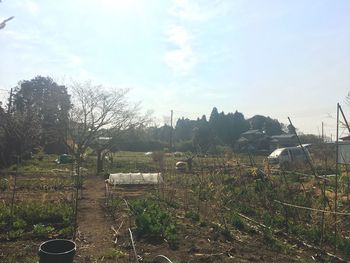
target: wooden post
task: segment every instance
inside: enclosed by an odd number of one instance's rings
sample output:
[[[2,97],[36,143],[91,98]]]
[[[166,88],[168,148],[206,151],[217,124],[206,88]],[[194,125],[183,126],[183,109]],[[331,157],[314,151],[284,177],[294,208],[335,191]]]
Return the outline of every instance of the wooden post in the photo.
[[[335,191],[334,210],[334,226],[335,244],[335,254],[337,250],[337,213],[338,185],[338,175],[339,169],[338,165],[339,145],[339,116],[340,106],[338,102],[337,107],[337,119],[336,138],[336,162],[335,181]],[[348,124],[347,127],[349,128]]]

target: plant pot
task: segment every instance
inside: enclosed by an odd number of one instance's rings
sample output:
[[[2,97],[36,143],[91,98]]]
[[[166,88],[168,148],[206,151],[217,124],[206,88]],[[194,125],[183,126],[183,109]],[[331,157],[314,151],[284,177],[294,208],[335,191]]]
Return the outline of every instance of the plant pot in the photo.
[[[54,239],[42,243],[39,248],[39,252],[38,252],[40,259],[39,263],[72,263],[73,261],[76,250],[76,245],[73,241],[64,239]]]

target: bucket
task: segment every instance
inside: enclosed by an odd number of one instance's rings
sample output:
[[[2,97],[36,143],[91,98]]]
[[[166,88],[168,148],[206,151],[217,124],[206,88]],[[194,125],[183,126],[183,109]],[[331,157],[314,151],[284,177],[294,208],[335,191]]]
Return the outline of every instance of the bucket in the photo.
[[[76,245],[73,241],[64,239],[54,239],[42,243],[39,248],[39,252],[38,252],[40,260],[39,263],[72,263],[76,250]]]

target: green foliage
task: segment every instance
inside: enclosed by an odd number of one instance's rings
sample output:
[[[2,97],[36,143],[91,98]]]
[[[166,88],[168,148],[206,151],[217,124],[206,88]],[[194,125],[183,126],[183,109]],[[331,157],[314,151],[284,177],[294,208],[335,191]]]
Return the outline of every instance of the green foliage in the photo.
[[[200,221],[200,217],[198,213],[192,211],[188,211],[187,213],[186,211],[185,217],[190,219],[195,222],[199,222]]]
[[[120,250],[116,249],[109,249],[105,251],[104,251],[101,256],[102,257],[104,257],[106,259],[116,259],[125,258],[128,254]]]
[[[229,222],[236,228],[242,231],[246,230],[246,226],[242,219],[241,218],[237,213],[232,213],[229,218]]]
[[[24,230],[22,229],[18,229],[14,230],[10,230],[8,234],[8,236],[10,239],[14,239],[21,238],[24,234]]]
[[[220,232],[221,232],[222,236],[223,235],[226,240],[231,241],[233,238],[230,230],[226,228],[222,228]]]
[[[0,191],[4,191],[8,189],[9,185],[8,181],[5,179],[0,179]]]
[[[65,203],[58,204],[48,203],[43,204],[35,202],[31,202],[29,203],[21,203],[14,206],[14,216],[11,218],[10,210],[10,206],[4,203],[0,203],[0,234],[8,232],[8,238],[13,239],[19,238],[25,235],[32,235],[36,237],[47,237],[51,232],[58,231],[60,235],[67,237],[71,235],[72,231],[71,224],[73,217],[73,209],[69,204]]]
[[[272,233],[270,229],[264,229],[263,233],[264,243],[271,248],[276,251],[286,253],[290,250],[290,246],[287,244],[275,238]]]
[[[72,207],[68,204],[62,203],[64,204],[56,204],[50,203],[44,204],[40,204],[33,202],[29,203],[26,203],[15,206],[15,215],[25,220],[29,224],[45,223],[60,224],[67,226],[70,224],[73,213]]]
[[[207,220],[200,220],[199,224],[201,228],[202,227],[207,227],[209,224]]]
[[[20,218],[15,218],[17,219],[13,222],[12,227],[13,225],[13,229],[21,229],[26,227],[27,225],[27,224],[24,220]]]
[[[47,238],[51,232],[52,233],[55,229],[55,228],[51,226],[46,226],[42,224],[35,224],[33,228],[33,235],[36,237],[40,237],[45,238],[43,237]]]
[[[165,210],[161,208],[159,204],[152,200],[147,199],[132,201],[131,207],[133,212],[136,217],[135,221],[136,225],[136,230],[138,235],[151,239],[159,240],[165,238],[168,242],[170,247],[176,248],[178,240],[177,236],[176,223],[172,218]]]
[[[112,216],[116,216],[115,215],[120,208],[123,204],[121,199],[109,198],[107,199],[107,203],[106,205],[107,209]]]

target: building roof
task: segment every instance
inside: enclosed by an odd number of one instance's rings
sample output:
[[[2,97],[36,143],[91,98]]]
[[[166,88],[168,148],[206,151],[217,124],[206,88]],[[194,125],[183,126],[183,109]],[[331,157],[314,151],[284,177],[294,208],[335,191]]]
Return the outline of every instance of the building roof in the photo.
[[[277,135],[271,136],[271,139],[275,140],[286,139],[293,139],[297,137],[293,134],[283,134],[281,135]]]

